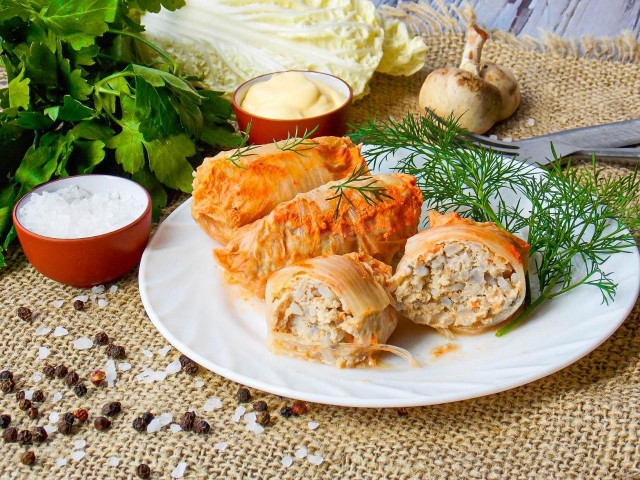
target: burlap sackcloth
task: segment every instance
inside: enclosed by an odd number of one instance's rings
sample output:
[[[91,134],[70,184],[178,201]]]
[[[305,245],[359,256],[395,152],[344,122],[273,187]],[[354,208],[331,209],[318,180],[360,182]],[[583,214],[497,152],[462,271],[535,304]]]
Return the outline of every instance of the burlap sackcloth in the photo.
[[[399,416],[395,409],[361,409],[311,405],[307,414],[285,420],[276,413],[291,401],[256,391],[252,397],[268,401],[273,423],[259,436],[245,430],[243,422],[232,422],[238,385],[206,370],[193,377],[181,372],[151,385],[134,380],[147,366],[160,371],[180,354],[173,348],[165,358],[155,352],[168,344],[149,321],[140,301],[135,270],[119,280],[117,293],[107,293],[108,306],[102,308],[90,300],[84,313],[73,310],[71,298],[86,292],[56,283],[35,272],[17,246],[10,249],[7,268],[0,273],[0,368],[14,371],[18,389],[43,389],[48,398],[39,408],[45,415],[39,420],[30,420],[18,409],[15,395],[0,395],[0,412],[12,414],[14,424],[23,427],[46,424],[48,414],[86,407],[94,418],[106,401],[121,401],[123,408],[109,431],[99,432],[86,423],[72,437],[54,433],[46,443],[32,446],[39,460],[30,468],[18,462],[23,446],[1,443],[0,470],[1,479],[46,478],[99,479],[135,478],[134,468],[143,461],[151,466],[154,478],[167,478],[180,460],[187,463],[185,478],[317,478],[560,479],[623,479],[640,478],[640,449],[637,443],[640,417],[640,330],[638,305],[617,332],[593,353],[554,375],[504,393],[449,404],[410,409],[408,416]],[[485,58],[510,67],[520,81],[523,101],[515,116],[489,132],[515,139],[575,127],[640,117],[640,48],[630,37],[570,44],[549,37],[545,41],[519,40],[502,32],[495,32],[485,48]],[[411,8],[415,11],[407,18],[407,9],[385,11],[403,18],[424,33],[428,48],[425,70],[407,79],[378,75],[371,82],[371,94],[352,108],[352,121],[364,120],[370,115],[399,117],[417,108],[416,97],[426,73],[437,67],[456,64],[463,48],[463,26],[471,14]],[[114,388],[91,388],[86,396],[78,399],[59,379],[46,379],[41,373],[42,365],[63,363],[87,377],[96,368],[104,369],[107,359],[103,346],[77,351],[72,340],[104,330],[126,350],[131,370],[120,372]],[[177,422],[181,413],[194,408],[212,424],[212,432],[205,436],[190,432],[137,433],[130,424],[142,412],[172,412]],[[325,460],[319,467],[299,458],[288,469],[280,465],[284,455],[291,455],[302,446]],[[78,461],[70,459],[74,440],[86,439],[85,457]],[[37,327],[66,327],[68,335],[35,335]],[[28,306],[36,315],[29,324],[17,319],[17,307]],[[206,399],[214,395],[222,401],[222,408],[207,413],[202,409]],[[46,361],[36,359],[41,345],[52,350]],[[613,176],[627,170],[611,165],[605,168]],[[51,403],[55,390],[65,395],[58,403]],[[217,442],[228,442],[224,452],[212,448]],[[315,431],[306,427],[309,420],[321,423]],[[116,468],[107,462],[114,455],[121,460]],[[65,466],[55,466],[59,456],[68,459]],[[53,300],[65,300],[61,308],[54,308]],[[145,348],[155,353],[150,359],[142,353]],[[34,373],[43,376],[39,383],[33,379]]]

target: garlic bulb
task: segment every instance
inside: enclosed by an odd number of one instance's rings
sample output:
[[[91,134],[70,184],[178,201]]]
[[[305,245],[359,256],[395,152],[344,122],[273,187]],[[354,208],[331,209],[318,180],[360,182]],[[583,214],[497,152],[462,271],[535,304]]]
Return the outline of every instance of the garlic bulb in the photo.
[[[512,115],[520,104],[520,93],[517,81],[509,70],[499,65],[481,61],[481,54],[484,43],[488,37],[487,33],[473,25],[467,32],[467,41],[459,68],[447,67],[435,70],[426,78],[419,95],[419,105],[422,111],[428,108],[441,117],[447,117],[452,113],[458,119],[461,126],[474,133],[483,133],[490,129],[494,123],[505,119]]]

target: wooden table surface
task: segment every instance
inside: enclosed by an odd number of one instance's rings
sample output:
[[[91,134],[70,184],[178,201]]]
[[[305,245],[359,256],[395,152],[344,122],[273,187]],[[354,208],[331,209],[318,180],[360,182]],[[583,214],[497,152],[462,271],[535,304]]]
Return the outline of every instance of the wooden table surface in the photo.
[[[473,5],[477,16],[477,23],[490,29],[495,28],[511,32],[517,35],[529,35],[540,38],[540,28],[544,29],[564,38],[569,38],[592,34],[596,37],[618,35],[624,30],[631,30],[636,38],[640,38],[640,0],[443,0],[447,4],[462,5],[468,1]],[[399,0],[373,0],[376,5],[386,4],[395,6]],[[422,0],[421,2],[437,8],[438,0]]]

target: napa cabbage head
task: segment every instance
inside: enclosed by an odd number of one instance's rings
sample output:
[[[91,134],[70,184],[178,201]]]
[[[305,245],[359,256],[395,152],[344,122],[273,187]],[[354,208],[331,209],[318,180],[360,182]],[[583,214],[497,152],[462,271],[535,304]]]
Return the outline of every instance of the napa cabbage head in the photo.
[[[340,77],[351,85],[356,99],[368,93],[367,85],[375,70],[382,64],[386,73],[409,74],[421,68],[424,63],[424,40],[419,37],[411,37],[404,26],[399,26],[397,21],[384,25],[372,2],[365,0],[187,0],[185,7],[173,12],[163,10],[157,14],[147,14],[143,19],[149,37],[177,59],[185,73],[203,78],[203,84],[215,90],[231,93],[240,83],[260,74],[293,69],[321,71]],[[384,48],[389,48],[390,55],[384,55]]]

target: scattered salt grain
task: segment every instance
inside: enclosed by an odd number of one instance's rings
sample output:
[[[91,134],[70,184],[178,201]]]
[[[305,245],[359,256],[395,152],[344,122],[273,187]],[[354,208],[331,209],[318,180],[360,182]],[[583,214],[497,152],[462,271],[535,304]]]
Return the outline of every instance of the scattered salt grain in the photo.
[[[143,355],[147,356],[145,357],[151,358],[153,357],[153,353],[149,350],[145,349],[146,350],[142,350]]]
[[[256,412],[250,412],[244,415],[244,420],[248,423],[256,422],[257,416]]]
[[[68,334],[68,330],[66,328],[59,326],[57,326],[54,331],[53,334],[55,337],[59,337],[64,336]]]
[[[155,418],[148,424],[147,428],[147,432],[150,433],[154,433],[159,431],[162,427],[161,422],[159,418]]]
[[[209,398],[208,398],[203,406],[203,410],[207,412],[210,412],[218,408],[222,408],[222,403],[220,399],[216,397],[211,397]]]
[[[246,409],[244,406],[237,406],[232,417],[232,419],[235,423],[239,422],[243,414],[245,413]]]
[[[291,456],[287,455],[283,457],[281,462],[283,467],[286,468],[290,467],[293,463],[293,459]]]
[[[72,302],[78,301],[87,302],[89,298],[89,296],[85,294],[74,297],[72,300]]]
[[[56,466],[59,467],[65,466],[67,463],[67,459],[63,457],[59,457],[56,461]]]
[[[64,301],[62,300],[56,300],[52,302],[52,303],[55,308],[60,308],[64,303]]]
[[[535,120],[532,118],[530,118],[527,120],[527,124],[530,126],[534,126],[535,124]]]
[[[120,459],[119,457],[111,456],[108,461],[109,465],[113,467],[117,467],[120,463]]]
[[[28,389],[25,391],[25,395],[24,398],[28,400],[32,400],[33,395],[34,391],[35,390]]]
[[[214,450],[221,451],[219,452],[225,451],[228,445],[227,442],[220,442],[218,443],[217,443],[213,446]]]
[[[180,361],[177,359],[167,365],[165,369],[166,373],[169,374],[173,374],[177,373],[181,370],[181,366]]]
[[[109,359],[106,364],[105,369],[105,379],[109,387],[113,387],[115,383],[117,377],[117,373],[114,360],[113,359]]]
[[[492,140],[498,140],[498,136],[494,134],[493,134],[488,137]]]
[[[205,382],[201,380],[199,380],[195,382],[195,386],[198,388],[200,388],[204,386]]]
[[[181,431],[182,429],[179,424],[173,423],[171,425],[170,423],[169,429],[170,429],[172,433],[177,433]]]
[[[116,293],[118,289],[118,286],[117,285],[113,285],[109,288],[109,292],[112,293]]]
[[[52,398],[52,403],[56,403],[62,399],[63,397],[62,393],[60,393],[59,391],[55,391]]]
[[[73,343],[74,348],[81,350],[88,349],[92,347],[94,342],[90,339],[86,337],[80,337],[76,339],[75,339]]]
[[[172,346],[168,345],[158,350],[158,354],[163,357],[166,357]]]
[[[260,434],[264,432],[264,427],[263,427],[257,423],[253,422],[247,424],[245,428],[249,431],[251,431],[256,434]]]
[[[310,463],[314,465],[318,465],[322,464],[324,460],[322,456],[317,455],[313,455],[309,454],[307,458]]]
[[[41,381],[42,377],[40,375],[36,374],[31,377],[32,382],[37,383]]]
[[[187,464],[186,462],[179,462],[176,467],[171,473],[171,477],[174,478],[181,478],[183,477],[186,470]]]
[[[307,448],[305,447],[301,447],[300,449],[296,450],[296,452],[294,454],[296,458],[302,459],[306,457],[308,453]]]
[[[71,458],[75,461],[79,461],[83,458],[84,458],[86,454],[85,451],[81,450],[76,450],[71,454]]]
[[[103,285],[99,285],[92,287],[92,289],[91,289],[93,293],[98,294],[103,293],[105,290],[105,286]]]
[[[50,423],[52,424],[56,424],[60,419],[60,414],[57,412],[52,412],[49,416],[48,418]]]
[[[165,371],[155,371],[150,368],[146,368],[143,372],[136,376],[136,379],[144,383],[152,383],[158,381],[162,381],[166,378],[167,374]]]
[[[308,426],[309,430],[314,430],[318,428],[319,424],[320,423],[316,422],[310,421],[309,423],[308,421]]]
[[[39,347],[38,352],[38,358],[39,360],[43,360],[47,358],[50,354],[51,352],[49,348],[45,347]]]
[[[160,422],[161,426],[165,426],[171,423],[173,419],[173,415],[170,413],[166,412],[161,414],[158,418]]]
[[[35,335],[46,335],[51,332],[51,328],[40,326],[42,327],[38,327],[35,331]]]
[[[131,365],[132,364],[124,362],[126,363],[120,363],[118,364],[118,368],[122,371],[127,371],[131,369]]]
[[[512,138],[511,136],[507,136],[503,138],[502,141],[507,142],[507,143],[512,142]]]
[[[74,450],[78,450],[83,449],[86,445],[87,442],[85,440],[81,439],[82,440],[78,440],[74,441],[73,448]]]
[[[108,303],[105,299],[99,299],[98,302],[97,301],[99,307],[105,307],[109,304]]]
[[[113,192],[107,194],[99,193],[93,193],[77,185],[72,185],[53,192],[33,193],[20,209],[21,224],[29,230],[35,233],[54,238],[80,238],[98,235],[117,230],[127,225],[140,216],[146,207],[145,202],[135,198],[130,194]]]
[[[50,435],[57,431],[57,426],[55,425],[46,425],[42,428],[44,428],[48,435]]]

